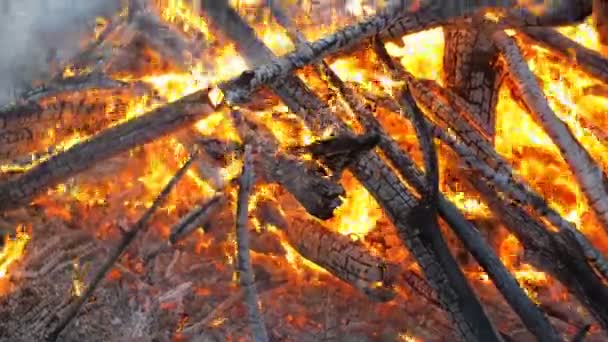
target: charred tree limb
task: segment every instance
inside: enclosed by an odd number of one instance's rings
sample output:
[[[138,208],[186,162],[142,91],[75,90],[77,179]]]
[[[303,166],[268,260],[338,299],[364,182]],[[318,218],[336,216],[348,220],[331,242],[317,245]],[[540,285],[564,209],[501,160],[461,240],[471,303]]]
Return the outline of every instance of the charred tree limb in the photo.
[[[505,59],[507,65],[510,78],[521,95],[524,102],[530,112],[560,149],[561,154],[570,167],[589,203],[602,223],[604,230],[608,231],[608,178],[605,173],[584,147],[576,139],[566,124],[560,120],[550,107],[532,72],[523,58],[516,43],[502,31],[496,31],[493,35],[494,40],[500,48]]]
[[[0,110],[0,161],[10,161],[47,147],[49,143],[58,143],[67,136],[74,133],[85,133],[91,134],[124,117],[128,108],[128,96],[139,95],[147,91],[146,87],[137,83],[129,84],[113,80],[102,75],[87,75],[60,80],[27,93],[19,103],[8,105]]]
[[[257,204],[256,215],[261,222],[274,225],[285,234],[288,241],[300,255],[362,292],[372,300],[382,302],[391,300],[396,296],[393,287],[399,273],[399,267],[373,254],[359,241],[354,241],[351,237],[339,234],[327,228],[319,221],[309,217],[297,210],[287,213],[288,217],[283,216],[279,204],[268,201],[263,201]]]
[[[522,28],[518,31],[524,34],[526,38],[548,49],[552,52],[572,63],[576,64],[583,71],[603,82],[608,84],[608,60],[596,51],[587,48],[565,36],[553,28]]]
[[[69,324],[76,315],[82,306],[89,298],[114,265],[136,237],[139,232],[145,229],[159,207],[166,199],[169,194],[181,178],[185,175],[188,168],[194,159],[192,156],[177,172],[165,186],[148,209],[129,231],[123,232],[123,236],[120,242],[95,274],[92,280],[82,295],[77,298],[68,311],[59,321],[50,333],[46,337],[46,341],[56,341],[60,334]]]
[[[587,263],[576,242],[576,237],[569,231],[565,230],[556,234],[550,233],[546,227],[517,204],[504,199],[485,180],[473,177],[471,180],[493,212],[497,213],[522,244],[530,257],[530,263],[539,269],[551,274],[569,289],[585,307],[589,310],[602,326],[606,330],[608,314],[606,306],[598,303],[605,303],[608,299],[608,289],[596,275]]]
[[[306,44],[298,44],[295,51],[284,56],[276,58],[253,70],[245,72],[234,81],[239,87],[224,90],[227,101],[235,104],[247,101],[250,93],[263,84],[271,83],[301,67],[315,62],[329,54],[349,47],[363,40],[379,34],[386,29],[398,19],[408,14],[420,10],[410,8],[411,3],[407,1],[398,1],[389,6],[378,14],[367,19],[357,24],[351,25],[335,33],[314,42]],[[430,1],[429,6],[434,6],[440,13],[455,17],[475,12],[482,8],[495,7],[509,7],[504,1],[492,1],[488,0],[472,4],[466,1],[451,2],[447,4],[442,1]],[[208,12],[213,11],[215,2],[209,3],[203,2],[201,6]],[[223,22],[228,26],[232,25],[231,20],[226,20],[225,11],[218,22]]]
[[[340,184],[330,179],[321,172],[320,168],[282,153],[277,153],[278,145],[271,132],[264,127],[244,118],[239,112],[233,111],[232,116],[233,121],[243,140],[250,145],[256,152],[261,154],[260,158],[256,158],[257,165],[261,167],[260,173],[266,176],[268,181],[275,182],[281,185],[295,197],[310,214],[321,219],[328,219],[332,217],[334,211],[343,201],[339,198],[346,193]]]
[[[176,244],[183,240],[196,230],[199,227],[204,227],[208,218],[212,216],[216,212],[228,201],[224,194],[218,194],[201,204],[196,206],[185,215],[171,228],[169,237],[167,242],[162,244],[145,255],[144,259],[144,263],[147,264],[160,254],[171,248]]]
[[[209,88],[192,94],[170,104],[147,113],[139,117],[119,125],[109,128],[85,141],[41,163],[14,179],[0,185],[0,211],[18,207],[27,204],[30,200],[50,187],[59,183],[67,178],[91,167],[96,163],[102,161],[133,148],[150,142],[162,136],[193,124],[198,120],[212,114],[216,108],[208,96]]]
[[[420,237],[420,231],[412,229],[406,222],[409,212],[417,205],[417,201],[407,190],[398,178],[376,153],[371,153],[359,159],[350,169],[380,204],[396,227],[404,241],[424,271],[431,285],[436,289],[443,306],[451,315],[456,325],[459,335],[466,340],[501,340],[497,332],[487,318],[478,300],[469,288],[464,292],[456,292],[450,284],[452,275],[459,273],[464,278],[458,266],[449,273],[437,255],[437,245],[429,244],[429,241]],[[293,112],[303,115],[304,122],[317,134],[321,135],[324,126],[318,123],[325,121],[341,134],[351,130],[333,114],[333,113],[296,78],[286,78],[280,87],[273,88]],[[223,1],[211,2],[202,2],[202,6],[208,15],[212,17],[216,23],[228,23],[220,27],[229,37],[238,42],[237,47],[251,64],[262,63],[273,58],[272,54],[235,12]],[[342,30],[340,34],[334,35],[323,43],[309,45],[313,50],[301,51],[305,56],[306,62],[314,62],[323,57],[325,52],[330,52],[339,47],[345,47],[358,39],[350,40],[356,37],[364,38],[376,31],[372,27],[377,24],[378,31],[384,29],[388,18],[396,17],[396,11],[371,18],[364,25],[368,28],[353,26],[349,29]],[[263,71],[259,76],[270,70],[270,74],[292,71],[292,66],[300,62],[286,55],[283,60],[285,64],[263,66],[257,69]],[[255,85],[256,73],[243,73],[236,84]],[[451,256],[443,238],[440,235],[442,254]],[[227,96],[230,101],[240,96]],[[265,80],[273,81],[272,77]],[[316,47],[321,49],[315,52]],[[348,35],[339,37],[344,33]]]
[[[239,188],[237,197],[236,214],[237,263],[238,267],[240,285],[244,292],[246,305],[248,309],[248,313],[253,340],[256,342],[263,342],[269,340],[263,317],[260,311],[254,273],[252,266],[249,248],[249,230],[247,226],[249,209],[249,198],[254,182],[253,159],[251,147],[245,144],[243,168],[241,176],[239,178]]]

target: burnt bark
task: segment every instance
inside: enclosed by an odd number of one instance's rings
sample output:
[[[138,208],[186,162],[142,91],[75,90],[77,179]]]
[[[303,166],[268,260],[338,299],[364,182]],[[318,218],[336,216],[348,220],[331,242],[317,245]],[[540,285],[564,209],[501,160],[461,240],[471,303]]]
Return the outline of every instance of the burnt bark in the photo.
[[[608,46],[608,2],[605,0],[593,0],[593,19],[596,30],[597,31],[600,43],[604,46]]]
[[[256,164],[259,168],[257,173],[264,176],[268,182],[275,182],[281,185],[295,197],[310,214],[321,219],[328,219],[333,217],[333,211],[342,204],[340,197],[345,194],[343,187],[338,183],[328,178],[319,167],[282,153],[277,152],[279,146],[270,130],[247,119],[241,113],[233,112],[232,117],[240,136],[245,142],[250,144],[256,153],[261,155],[256,160]]]
[[[0,160],[6,162],[61,142],[62,139],[71,134],[92,134],[112,123],[123,118],[127,110],[127,97],[144,93],[147,89],[137,84],[129,84],[111,79],[101,75],[85,75],[55,81],[25,93],[17,103],[8,105],[0,109]]]
[[[91,167],[95,164],[130,149],[150,142],[162,136],[193,124],[198,120],[214,112],[216,108],[209,99],[208,94],[209,90],[202,90],[122,124],[109,128],[85,141],[37,165],[18,177],[0,185],[0,210],[6,210],[26,205],[30,200],[50,187],[57,184],[74,175]]]
[[[388,262],[370,252],[360,241],[356,241],[347,236],[337,233],[327,228],[319,221],[309,217],[297,210],[288,211],[283,215],[276,203],[265,201],[258,204],[256,214],[260,222],[274,225],[282,231],[290,244],[299,254],[360,291],[374,301],[384,302],[392,300],[395,296],[393,286],[400,272],[398,266]]]
[[[253,340],[256,342],[264,342],[269,340],[263,317],[260,311],[258,300],[258,293],[251,260],[249,248],[249,230],[248,225],[249,205],[249,199],[255,180],[251,147],[245,144],[243,167],[241,175],[239,178],[239,188],[237,197],[236,218],[237,263],[240,285],[243,290],[248,313]]]
[[[476,260],[492,280],[511,307],[520,317],[528,329],[540,339],[547,340],[556,340],[556,334],[544,315],[530,299],[519,285],[516,280],[504,266],[496,254],[480,234],[453,204],[440,193],[437,202],[439,212]],[[397,167],[403,176],[415,187],[422,192],[425,187],[422,171],[418,169],[414,162],[396,146],[388,147],[383,149],[387,156]],[[408,78],[405,70],[391,58],[384,46],[384,42],[377,40],[375,46],[375,51],[382,61],[389,69],[395,79]],[[420,111],[413,98],[402,98],[401,102],[405,111]],[[435,131],[434,126],[431,122],[427,121],[432,131]]]
[[[476,25],[470,24],[469,28],[444,29],[443,77],[446,88],[455,93],[470,104],[472,117],[492,141],[495,134],[496,112],[496,106],[498,98],[498,91],[502,81],[502,73],[494,66],[498,55],[498,50],[485,30]]]
[[[540,45],[550,50],[550,51],[572,63],[590,75],[605,83],[608,83],[608,60],[599,53],[593,50],[587,48],[565,36],[553,28],[534,28],[522,28],[518,31],[523,33],[527,39],[527,41],[531,41]]]

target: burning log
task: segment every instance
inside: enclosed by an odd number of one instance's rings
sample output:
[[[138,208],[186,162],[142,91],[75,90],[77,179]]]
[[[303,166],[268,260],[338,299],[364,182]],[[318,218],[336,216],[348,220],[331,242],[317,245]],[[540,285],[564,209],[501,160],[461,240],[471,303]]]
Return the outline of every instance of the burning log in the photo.
[[[185,174],[194,157],[191,157],[178,171],[165,186],[148,209],[129,231],[122,231],[123,235],[120,242],[95,274],[92,280],[82,295],[78,297],[68,310],[66,314],[62,317],[50,333],[46,337],[46,341],[56,341],[59,336],[77,314],[80,309],[93,293],[97,287],[120,257],[133,241],[139,232],[145,229],[157,210],[162,204],[178,182]]]
[[[289,218],[285,217],[279,209],[277,204],[265,200],[257,203],[256,215],[262,224],[269,224],[275,226],[283,232],[289,242],[299,254],[365,294],[372,300],[382,302],[391,300],[396,296],[392,287],[395,282],[399,273],[398,266],[387,262],[381,258],[373,254],[359,241],[331,231],[320,222],[312,218],[307,218],[305,214],[297,210],[287,213]]]
[[[489,144],[487,140],[482,137],[479,131],[468,125],[467,120],[457,120],[461,113],[467,113],[466,103],[461,100],[453,102],[459,106],[459,113],[457,113],[440,100],[429,98],[428,94],[441,94],[446,92],[432,82],[420,82],[405,73],[404,78],[408,79],[409,84],[413,85],[417,99],[426,106],[435,109],[431,112],[445,123],[455,130],[464,145],[440,130],[442,129],[435,128],[435,133],[464,159],[467,164],[504,191],[514,200],[530,206],[540,215],[544,216],[554,225],[562,230],[566,230],[575,235],[579,245],[591,263],[593,263],[601,274],[606,277],[608,273],[608,261],[581,233],[577,231],[573,224],[567,221],[552,208],[548,204],[541,196],[532,190],[521,181],[514,178],[512,168]]]
[[[598,269],[605,271],[606,264],[602,255],[569,223],[559,216],[540,196],[512,178],[512,171],[506,162],[494,152],[490,159],[497,159],[494,164],[501,165],[507,173],[497,173],[483,161],[488,158],[479,159],[466,146],[459,144],[439,128],[434,125],[434,133],[451,146],[460,154],[463,159],[482,173],[492,184],[500,186],[511,194],[516,193],[517,200],[530,205],[547,216],[564,232],[573,236],[576,242],[576,246],[579,246],[588,258],[595,260],[592,256],[599,257]],[[421,102],[436,109],[432,112],[437,115],[443,120],[450,123],[454,127],[459,126],[458,133],[466,132],[466,136],[473,137],[477,144],[473,146],[477,149],[481,145],[489,144],[481,136],[480,132],[471,127],[467,127],[466,120],[457,121],[455,112],[452,116],[440,114],[451,111],[450,107],[441,105],[441,101],[432,100],[428,102],[426,95],[433,94],[433,90],[424,87],[423,82],[419,82],[404,70],[393,64],[385,50],[383,51],[382,46],[376,46],[382,59],[389,62],[389,66],[398,77],[406,80]],[[487,146],[479,149],[479,151],[492,151],[491,147]],[[482,181],[478,180],[472,183],[477,187]],[[467,102],[462,100],[456,102],[461,105]],[[544,334],[551,330],[545,330],[540,332]],[[535,331],[543,325],[537,325]],[[519,313],[518,307],[513,308]],[[526,214],[522,209],[517,209]],[[427,86],[432,83],[426,82]],[[528,235],[528,239],[533,238]],[[472,179],[476,177],[468,177]]]
[[[243,140],[251,145],[261,156],[257,159],[257,164],[261,167],[260,174],[265,175],[269,181],[278,183],[294,195],[309,213],[321,219],[328,219],[333,217],[333,211],[342,203],[340,196],[344,196],[344,190],[340,184],[328,178],[315,166],[284,154],[277,153],[278,145],[272,133],[264,127],[244,118],[240,113],[233,111],[232,115],[233,121]]]
[[[505,58],[510,77],[526,105],[535,118],[544,128],[553,141],[560,149],[562,155],[569,165],[587,198],[602,224],[604,229],[608,232],[608,178],[582,145],[577,141],[573,134],[564,122],[559,119],[550,107],[535,78],[522,56],[515,42],[502,31],[498,31],[493,34],[493,39],[500,48]]]
[[[552,52],[578,66],[582,70],[605,83],[608,83],[608,60],[596,51],[587,48],[565,36],[554,29],[550,28],[523,28],[518,31],[524,34],[528,41],[533,41],[548,49]]]
[[[0,147],[0,160],[8,161],[35,151],[52,136],[54,140],[63,138],[71,133],[92,133],[124,117],[127,107],[127,96],[144,92],[144,88],[138,84],[130,84],[114,80],[101,75],[86,75],[59,80],[25,93],[18,103],[12,104],[0,109],[0,139],[2,143]]]
[[[492,210],[497,213],[515,235],[525,248],[530,263],[539,269],[549,273],[565,285],[592,314],[605,330],[607,326],[607,308],[603,305],[597,305],[608,300],[608,289],[595,274],[586,261],[574,235],[571,231],[565,230],[558,233],[552,233],[541,223],[530,215],[522,208],[516,204],[504,199],[484,180],[473,177],[469,180],[474,184]]]
[[[268,334],[258,305],[257,292],[249,251],[249,239],[247,223],[249,195],[254,183],[253,165],[251,147],[246,144],[244,154],[244,160],[242,174],[239,180],[239,189],[237,198],[236,217],[236,228],[237,254],[239,278],[240,285],[244,292],[245,300],[247,305],[251,329],[254,341],[259,342],[268,341]]]

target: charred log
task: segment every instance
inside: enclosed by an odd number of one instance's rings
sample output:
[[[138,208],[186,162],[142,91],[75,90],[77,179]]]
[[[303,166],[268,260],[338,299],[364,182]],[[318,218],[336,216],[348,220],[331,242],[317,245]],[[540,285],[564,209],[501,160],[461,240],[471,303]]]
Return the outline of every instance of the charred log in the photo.
[[[593,0],[593,19],[597,33],[598,33],[600,43],[604,46],[608,46],[608,3],[604,0]]]

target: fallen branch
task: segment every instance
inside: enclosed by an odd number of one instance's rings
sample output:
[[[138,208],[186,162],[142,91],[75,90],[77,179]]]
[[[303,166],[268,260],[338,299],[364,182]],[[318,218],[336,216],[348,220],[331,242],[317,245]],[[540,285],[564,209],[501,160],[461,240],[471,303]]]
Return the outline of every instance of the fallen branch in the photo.
[[[247,223],[248,221],[248,204],[249,198],[254,182],[253,160],[251,146],[245,144],[244,159],[242,173],[239,179],[239,187],[237,199],[236,216],[237,266],[238,264],[239,283],[244,292],[254,342],[263,342],[269,340],[263,318],[260,312],[258,301],[258,296],[249,251],[249,239]]]
[[[590,205],[594,210],[604,229],[608,232],[608,178],[601,168],[592,158],[588,152],[576,139],[566,124],[560,120],[550,107],[534,75],[523,58],[519,49],[515,42],[502,31],[496,31],[493,35],[494,40],[501,50],[505,59],[510,77],[532,115],[542,126],[552,140],[560,149],[561,154],[570,167]]]
[[[45,337],[47,341],[56,341],[59,336],[77,314],[82,306],[89,298],[116,262],[136,237],[139,232],[145,229],[157,210],[164,202],[173,188],[183,176],[195,158],[191,157],[177,172],[165,186],[152,204],[129,231],[124,231],[120,242],[95,274],[93,278],[82,295],[78,297],[64,316],[60,318],[54,329]]]

